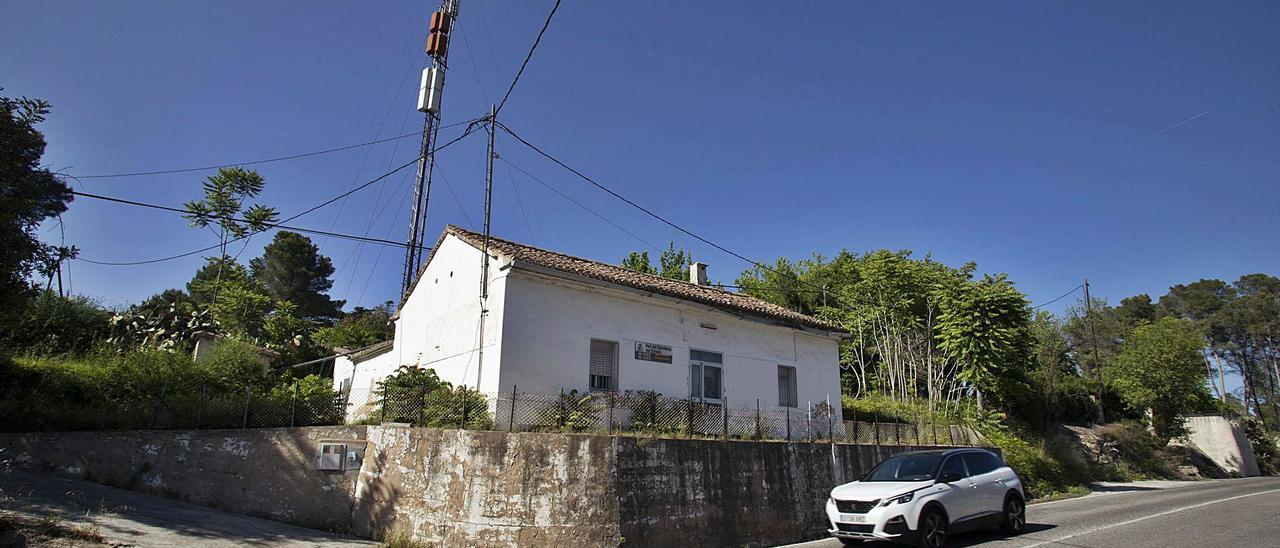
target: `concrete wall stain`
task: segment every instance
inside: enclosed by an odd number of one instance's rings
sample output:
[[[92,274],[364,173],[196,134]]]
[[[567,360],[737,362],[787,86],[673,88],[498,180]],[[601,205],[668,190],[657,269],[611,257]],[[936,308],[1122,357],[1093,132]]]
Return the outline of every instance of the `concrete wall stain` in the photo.
[[[0,446],[17,467],[38,468],[259,517],[376,539],[396,530],[410,531],[419,540],[434,546],[615,546],[624,542],[630,546],[764,546],[822,537],[827,526],[822,509],[831,487],[857,478],[886,456],[912,447],[636,438],[552,433],[511,433],[376,426],[277,429],[0,434]],[[314,466],[321,440],[366,440],[364,460],[359,471],[320,472]]]

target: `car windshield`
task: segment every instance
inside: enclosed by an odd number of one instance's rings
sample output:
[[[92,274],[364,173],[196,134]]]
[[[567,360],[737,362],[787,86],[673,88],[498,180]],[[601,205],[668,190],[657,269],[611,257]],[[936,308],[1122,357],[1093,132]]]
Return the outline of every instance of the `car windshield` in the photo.
[[[894,456],[882,462],[869,474],[861,481],[878,482],[907,481],[923,481],[932,479],[935,471],[942,457],[938,454],[915,454]]]

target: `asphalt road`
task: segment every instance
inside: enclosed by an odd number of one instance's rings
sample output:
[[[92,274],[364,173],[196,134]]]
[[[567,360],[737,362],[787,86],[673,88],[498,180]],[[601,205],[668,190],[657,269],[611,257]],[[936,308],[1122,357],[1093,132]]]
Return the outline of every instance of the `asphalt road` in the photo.
[[[995,532],[978,532],[953,536],[952,546],[1033,547],[1157,547],[1166,548],[1189,547],[1210,547],[1214,548],[1280,546],[1280,534],[1275,517],[1280,507],[1280,478],[1248,478],[1242,479],[1196,482],[1163,489],[1153,487],[1114,485],[1101,492],[1080,498],[1032,505],[1028,508],[1028,531],[1018,537],[1007,537]],[[792,546],[810,548],[839,548],[841,544],[833,538]],[[869,546],[894,546],[886,543],[869,543]]]

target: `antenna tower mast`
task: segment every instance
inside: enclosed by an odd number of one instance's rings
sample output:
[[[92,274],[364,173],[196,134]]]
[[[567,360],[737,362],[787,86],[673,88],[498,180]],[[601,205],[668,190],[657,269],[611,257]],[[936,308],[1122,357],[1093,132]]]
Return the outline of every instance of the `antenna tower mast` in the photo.
[[[402,283],[402,298],[407,294],[415,279],[424,259],[424,241],[431,180],[434,164],[434,151],[440,124],[440,110],[445,73],[448,66],[448,49],[453,26],[458,14],[458,0],[442,0],[439,10],[431,14],[426,50],[431,60],[431,65],[423,70],[418,93],[417,109],[424,114],[424,130],[415,182]]]

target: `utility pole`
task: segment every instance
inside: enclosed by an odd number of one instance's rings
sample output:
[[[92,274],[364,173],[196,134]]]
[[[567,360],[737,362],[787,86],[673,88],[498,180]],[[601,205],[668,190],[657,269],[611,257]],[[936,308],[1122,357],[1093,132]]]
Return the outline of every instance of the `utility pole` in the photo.
[[[402,297],[407,294],[415,279],[423,260],[423,247],[427,227],[426,218],[429,202],[430,184],[434,166],[434,151],[440,124],[440,110],[445,73],[448,65],[448,48],[451,32],[458,13],[458,0],[442,0],[440,9],[431,15],[426,52],[431,58],[431,66],[424,69],[420,83],[417,105],[417,109],[424,113],[424,126],[415,182],[402,283]]]
[[[482,265],[480,295],[480,314],[478,330],[478,344],[477,391],[479,391],[484,362],[484,329],[488,311],[487,301],[489,293],[490,244],[493,179],[493,163],[495,156],[495,138],[497,106],[491,104],[491,111],[488,117],[488,125],[486,165],[486,184],[484,204],[484,236],[482,250]]]
[[[1086,276],[1083,283],[1084,290],[1084,296],[1086,307],[1086,319],[1088,322],[1093,349],[1095,374],[1097,383],[1097,397],[1098,420],[1099,424],[1105,424],[1105,414],[1103,400],[1104,391],[1102,367],[1099,356],[1099,351],[1095,327],[1091,312],[1091,300],[1089,290],[1089,283]]]

